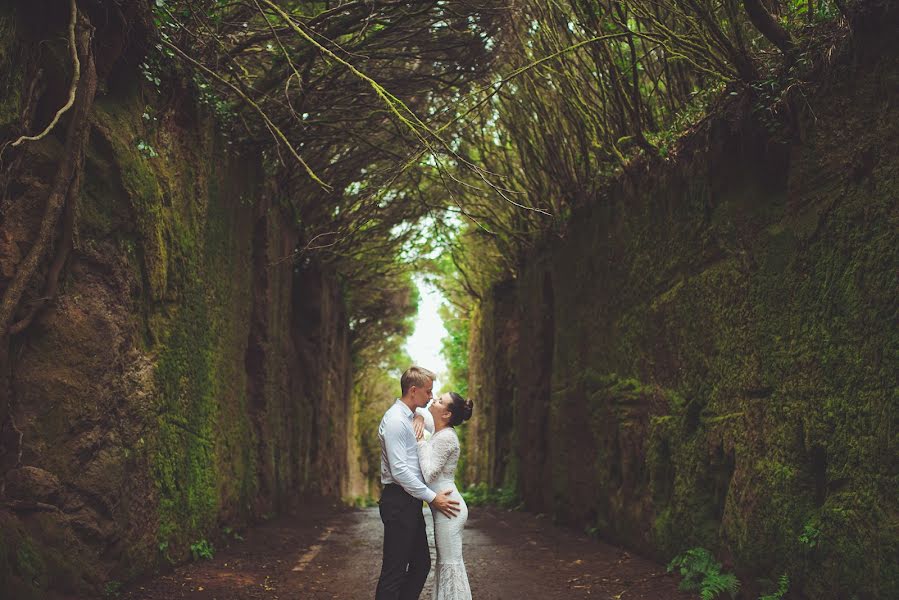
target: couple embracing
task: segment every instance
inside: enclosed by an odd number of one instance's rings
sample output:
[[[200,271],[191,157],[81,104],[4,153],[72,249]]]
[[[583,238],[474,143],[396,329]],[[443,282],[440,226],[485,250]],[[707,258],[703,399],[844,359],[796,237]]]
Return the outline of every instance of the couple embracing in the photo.
[[[462,555],[462,531],[468,516],[468,509],[454,482],[454,475],[460,453],[460,445],[454,427],[471,417],[473,403],[452,392],[441,395],[425,410],[433,395],[434,373],[413,365],[401,377],[401,397],[386,412],[379,426],[381,453],[381,481],[384,486],[379,506],[384,529],[383,561],[375,600],[418,600],[431,566],[421,501],[429,503],[433,519],[437,559],[434,600],[471,600],[471,593]],[[430,439],[424,439],[424,429],[431,431]]]

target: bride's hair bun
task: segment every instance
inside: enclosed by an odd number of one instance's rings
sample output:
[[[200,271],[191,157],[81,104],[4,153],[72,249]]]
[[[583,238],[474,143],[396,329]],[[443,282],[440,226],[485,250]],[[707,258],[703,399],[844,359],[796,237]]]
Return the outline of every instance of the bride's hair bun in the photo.
[[[469,399],[464,401],[462,415],[463,413],[462,420],[464,422],[471,418],[473,411],[473,402]]]
[[[455,426],[460,424],[471,418],[473,410],[473,404],[471,400],[467,400],[457,393],[453,392],[449,392],[452,401],[449,407],[452,416],[448,425]]]

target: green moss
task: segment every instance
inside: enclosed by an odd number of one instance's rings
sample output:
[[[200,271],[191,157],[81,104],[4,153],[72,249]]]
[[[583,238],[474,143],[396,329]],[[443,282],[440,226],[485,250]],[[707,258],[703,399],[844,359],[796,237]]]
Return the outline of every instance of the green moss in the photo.
[[[20,576],[26,581],[32,582],[39,589],[46,589],[47,579],[47,571],[46,566],[40,554],[29,538],[24,538],[20,543],[16,551],[16,568]]]
[[[175,560],[186,557],[191,542],[209,535],[223,510],[240,516],[252,505],[258,490],[256,440],[248,418],[244,356],[252,299],[250,295],[250,230],[243,214],[250,209],[238,202],[239,195],[248,193],[254,181],[250,169],[225,170],[211,136],[183,139],[141,118],[145,108],[141,91],[135,87],[97,100],[97,134],[88,156],[89,176],[80,213],[85,228],[96,236],[116,239],[137,271],[135,278],[145,284],[143,306],[146,351],[156,354],[156,422],[147,436],[152,476],[158,491],[158,540],[160,557]],[[139,150],[138,140],[153,146],[155,157]],[[159,109],[152,109],[162,123],[166,120]]]
[[[88,180],[85,207],[80,210],[88,224],[102,231],[109,228],[119,207],[114,201],[121,196],[116,188],[123,190],[131,207],[136,229],[142,240],[141,249],[147,281],[153,298],[162,299],[168,286],[170,262],[170,230],[174,216],[165,204],[161,182],[175,177],[175,173],[167,171],[184,158],[179,156],[146,157],[138,148],[138,140],[146,134],[140,115],[141,109],[137,90],[131,96],[124,98],[101,98],[96,101],[95,108],[99,130],[109,146],[110,154],[106,159],[115,166],[104,165],[102,159],[98,160],[95,152],[88,155],[88,167],[93,162],[100,165],[92,167],[101,173],[116,170],[118,175],[116,185],[109,180],[93,179]]]
[[[159,537],[161,542],[169,542],[170,547],[179,547],[212,527],[218,511],[217,476],[214,458],[216,403],[216,366],[212,347],[215,341],[215,331],[207,300],[198,288],[185,298],[185,306],[179,313],[158,363],[156,374],[161,403],[153,467],[160,494],[160,514]]]
[[[899,530],[894,495],[899,486],[894,451],[899,440],[895,425],[899,332],[895,327],[895,277],[899,256],[895,212],[897,156],[895,121],[871,91],[896,70],[893,63],[855,89],[828,90],[828,113],[787,159],[768,144],[752,148],[751,136],[740,137],[741,157],[698,155],[694,163],[659,169],[637,185],[622,185],[571,223],[564,242],[553,240],[518,275],[520,314],[540,314],[544,265],[551,261],[553,307],[552,360],[522,347],[519,363],[551,370],[552,389],[545,433],[531,429],[532,444],[547,450],[518,466],[524,478],[549,480],[553,516],[571,524],[593,526],[627,544],[666,557],[699,545],[728,555],[746,580],[789,573],[792,588],[808,597],[833,599],[853,592],[861,598],[893,597],[899,593]],[[484,319],[477,343],[488,348],[499,324]],[[471,353],[472,373],[487,372],[490,355]],[[813,547],[802,539],[811,522],[818,533]],[[524,502],[539,501],[541,492],[531,490]],[[890,124],[872,131],[869,122]]]
[[[179,258],[169,263],[168,284],[179,296],[178,308],[153,310],[151,326],[160,341],[156,378],[159,395],[159,417],[152,462],[153,476],[160,492],[158,540],[170,558],[184,558],[191,542],[209,536],[223,510],[240,515],[253,505],[258,489],[256,441],[248,415],[244,358],[252,299],[250,295],[251,253],[249,230],[235,235],[245,223],[234,209],[233,198],[243,191],[213,185],[206,192],[213,201],[198,205],[209,212],[202,216],[194,214],[194,199],[186,192],[171,195],[177,202],[164,211],[167,242]],[[164,179],[162,187],[173,187],[183,175],[204,183],[206,174],[189,170],[175,178]]]
[[[75,536],[69,523],[42,522],[44,515],[27,515],[30,546],[8,539],[6,526],[0,527],[0,588],[21,599],[43,597],[49,590],[75,591],[87,598],[112,577],[125,582],[153,567],[153,561],[186,559],[191,541],[214,538],[220,520],[242,525],[264,503],[286,502],[297,489],[297,430],[304,426],[289,385],[293,381],[284,358],[291,334],[290,269],[274,268],[264,276],[288,291],[278,296],[279,319],[261,314],[265,347],[265,381],[254,406],[249,406],[245,358],[253,305],[253,205],[240,197],[255,198],[259,181],[252,159],[231,160],[208,123],[191,123],[190,108],[182,100],[141,93],[139,85],[118,81],[96,99],[76,223],[76,246],[85,258],[91,290],[97,289],[99,303],[113,302],[107,314],[94,315],[100,325],[108,319],[123,336],[119,349],[130,357],[129,340],[142,352],[139,374],[127,367],[123,391],[140,385],[139,392],[122,399],[123,417],[102,430],[104,453],[121,452],[98,479],[115,487],[108,492],[90,486],[81,492],[115,499],[111,513],[97,516],[103,535],[117,536],[105,555]],[[91,404],[75,415],[64,404],[42,416],[34,444],[65,439],[73,417],[86,418]],[[89,352],[65,378],[68,386],[82,384],[75,376],[107,373],[110,365],[82,364],[103,359]],[[38,335],[29,348],[30,355],[49,356],[59,349],[56,335]],[[59,462],[46,468],[69,478],[71,453],[61,458],[51,451],[45,458]],[[128,491],[119,490],[126,468],[138,470]],[[279,230],[274,233],[271,252],[280,251],[287,236]],[[6,37],[0,43],[0,66],[8,58]],[[109,259],[101,267],[89,258],[94,251]],[[148,384],[145,362],[154,363],[153,382]],[[142,119],[147,103],[159,121]],[[271,467],[277,474],[268,481],[259,464]],[[155,156],[137,147],[140,140],[154,147]],[[0,33],[6,25],[6,7],[0,9]],[[140,520],[129,526],[132,502]],[[83,268],[69,274],[83,284]],[[133,330],[118,317],[128,311]],[[273,217],[269,227],[279,229],[281,222]],[[264,311],[270,298],[260,298]]]
[[[73,539],[67,535],[57,515],[37,515],[29,525],[28,529],[8,516],[0,518],[0,585],[6,597],[24,600],[37,600],[46,597],[49,589],[87,592],[91,588],[87,582],[94,574],[94,569],[83,556],[71,555]]]

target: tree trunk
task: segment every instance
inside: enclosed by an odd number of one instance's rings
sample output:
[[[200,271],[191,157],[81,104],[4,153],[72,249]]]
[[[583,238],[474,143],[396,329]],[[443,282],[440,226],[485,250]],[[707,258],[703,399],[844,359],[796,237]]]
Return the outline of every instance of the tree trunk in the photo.
[[[743,0],[744,7],[750,20],[757,29],[786,56],[788,60],[792,60],[794,51],[794,43],[788,32],[774,19],[761,2],[760,0]]]

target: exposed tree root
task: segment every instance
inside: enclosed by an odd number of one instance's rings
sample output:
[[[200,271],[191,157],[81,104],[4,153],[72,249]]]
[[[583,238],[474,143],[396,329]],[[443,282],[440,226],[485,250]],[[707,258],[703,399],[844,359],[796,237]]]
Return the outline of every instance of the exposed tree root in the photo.
[[[84,72],[77,92],[74,111],[68,127],[66,144],[62,162],[50,190],[37,238],[26,256],[19,265],[15,274],[4,293],[0,309],[0,337],[5,337],[10,331],[9,327],[21,302],[22,297],[32,278],[42,262],[52,241],[62,211],[76,175],[76,170],[80,170],[83,160],[84,148],[88,131],[88,118],[94,99],[97,83],[96,69],[90,47],[92,28],[84,21],[78,36],[79,53],[86,59]]]
[[[22,434],[15,421],[11,377],[10,336],[24,330],[33,319],[40,307],[55,295],[59,277],[68,255],[71,244],[74,215],[74,204],[79,192],[86,143],[89,130],[89,118],[97,87],[97,74],[91,45],[93,28],[85,18],[75,17],[73,26],[77,31],[75,38],[77,55],[76,68],[81,71],[74,76],[78,82],[66,135],[66,142],[62,160],[48,194],[45,210],[36,238],[28,253],[18,266],[15,274],[4,291],[0,307],[0,408],[0,466],[3,472],[22,463]],[[66,208],[63,231],[55,258],[49,267],[44,296],[32,308],[25,318],[10,326],[20,307],[23,296],[50,249],[58,227],[60,216]]]
[[[64,208],[63,223],[63,230],[56,247],[56,255],[49,268],[43,294],[38,298],[32,301],[30,308],[26,316],[11,325],[9,331],[9,335],[16,335],[28,327],[37,315],[56,295],[58,287],[59,278],[71,250],[74,224],[75,208],[80,191],[83,165],[83,153],[81,159],[76,167],[73,180],[69,188]]]
[[[51,122],[42,132],[34,136],[23,135],[14,141],[11,146],[15,147],[26,141],[37,141],[49,134],[59,121],[62,115],[72,107],[76,100],[76,91],[78,88],[81,75],[81,62],[79,58],[79,50],[77,46],[76,35],[76,26],[78,18],[78,13],[76,4],[76,0],[70,0],[71,16],[69,31],[69,39],[73,62],[73,75],[70,90],[69,97],[65,105],[58,110]]]

